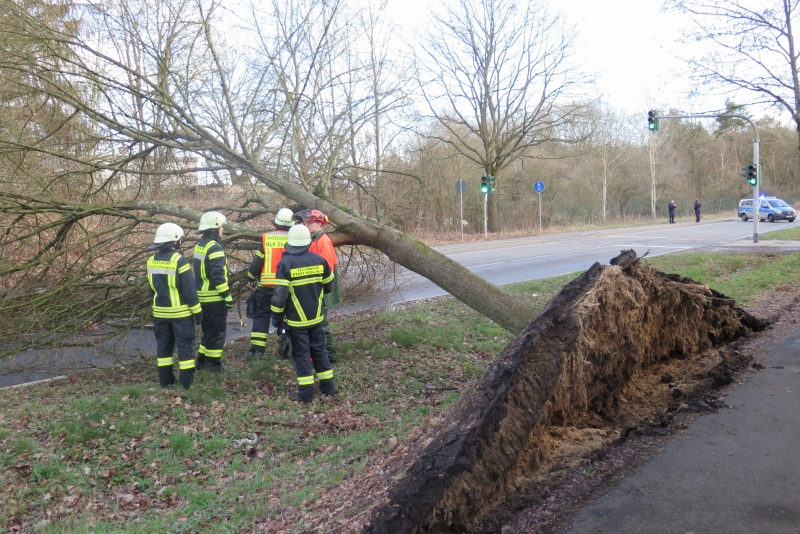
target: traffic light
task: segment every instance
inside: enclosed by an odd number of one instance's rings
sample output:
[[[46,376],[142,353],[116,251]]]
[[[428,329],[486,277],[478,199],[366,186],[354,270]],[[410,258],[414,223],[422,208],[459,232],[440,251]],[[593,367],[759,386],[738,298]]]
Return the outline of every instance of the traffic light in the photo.
[[[656,117],[656,112],[651,109],[648,113],[648,127],[650,131],[659,131],[659,121]]]
[[[482,194],[489,194],[493,192],[495,187],[495,177],[484,173],[481,178],[481,185],[480,190]]]
[[[758,166],[755,164],[749,164],[741,167],[742,171],[741,176],[746,178],[750,185],[756,185],[758,180]]]

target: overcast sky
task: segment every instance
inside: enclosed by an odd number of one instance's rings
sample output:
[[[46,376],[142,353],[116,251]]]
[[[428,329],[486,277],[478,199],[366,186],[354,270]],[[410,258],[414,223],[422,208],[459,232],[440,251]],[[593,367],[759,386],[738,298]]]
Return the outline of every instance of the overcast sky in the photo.
[[[551,0],[549,9],[561,11],[579,32],[577,58],[582,62],[586,71],[595,72],[597,76],[595,91],[602,93],[610,104],[632,113],[642,113],[645,118],[649,102],[653,102],[664,108],[670,107],[695,112],[724,107],[724,98],[688,99],[686,95],[691,87],[684,62],[673,56],[681,55],[686,46],[676,43],[682,26],[688,27],[690,22],[680,16],[661,12],[662,0],[562,0],[558,2]],[[398,23],[408,28],[418,27],[425,18],[428,2],[421,0],[387,0],[387,9]]]

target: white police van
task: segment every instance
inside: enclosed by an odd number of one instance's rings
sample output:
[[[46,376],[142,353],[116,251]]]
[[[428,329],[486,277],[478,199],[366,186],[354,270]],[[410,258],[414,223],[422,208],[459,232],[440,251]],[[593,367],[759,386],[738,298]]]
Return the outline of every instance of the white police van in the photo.
[[[775,197],[760,197],[760,198],[759,221],[765,221],[774,222],[778,220],[787,220],[792,223],[796,218],[796,210],[784,201]],[[753,212],[753,198],[739,200],[738,216],[745,222],[754,217]]]

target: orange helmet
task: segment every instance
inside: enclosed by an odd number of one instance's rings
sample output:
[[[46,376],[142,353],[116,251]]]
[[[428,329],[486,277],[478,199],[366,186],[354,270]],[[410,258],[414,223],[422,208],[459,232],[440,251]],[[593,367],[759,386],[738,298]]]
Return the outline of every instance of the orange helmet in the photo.
[[[321,211],[314,209],[304,209],[294,214],[293,219],[301,223],[317,222],[325,226],[328,222],[328,218]]]

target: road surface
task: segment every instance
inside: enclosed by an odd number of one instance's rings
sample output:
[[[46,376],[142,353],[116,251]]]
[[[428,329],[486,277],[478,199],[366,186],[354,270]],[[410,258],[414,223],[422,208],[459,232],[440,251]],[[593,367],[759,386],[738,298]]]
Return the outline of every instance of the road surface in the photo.
[[[639,256],[649,250],[649,257],[701,248],[749,245],[752,240],[752,224],[731,218],[706,221],[655,225],[566,233],[435,247],[438,251],[463,265],[476,274],[497,285],[502,285],[585,270],[596,262],[606,263],[624,249],[634,249]],[[27,351],[0,363],[0,388],[55,377],[66,371],[87,366],[103,367],[114,364],[114,357],[99,350],[70,348],[47,351]],[[369,302],[341,306],[336,311],[341,314],[446,295],[445,291],[426,279],[405,269],[398,275],[396,287],[380,293]],[[107,346],[123,358],[137,357],[140,352],[153,354],[156,348],[151,330],[137,330]],[[227,338],[230,341],[249,337],[250,321],[240,319],[235,308],[229,319]],[[796,221],[760,224],[760,234],[800,224]]]

